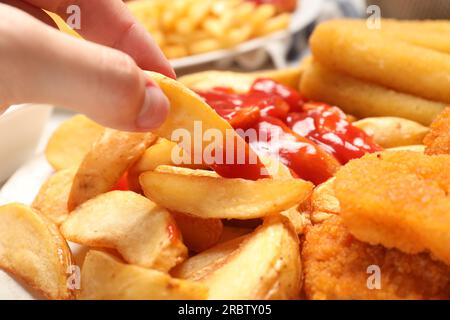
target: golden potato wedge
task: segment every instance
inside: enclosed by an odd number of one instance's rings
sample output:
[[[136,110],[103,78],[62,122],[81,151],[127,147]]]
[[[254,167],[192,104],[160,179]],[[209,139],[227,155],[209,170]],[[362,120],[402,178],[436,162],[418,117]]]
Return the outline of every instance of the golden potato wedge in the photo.
[[[223,229],[223,222],[219,219],[204,219],[177,212],[171,212],[182,235],[183,241],[190,250],[194,252],[200,252],[209,248],[218,243],[221,237]]]
[[[72,167],[78,167],[81,162],[90,149],[93,144],[102,133],[104,129],[103,127],[82,115],[77,115],[62,123],[56,130],[51,137],[46,147],[45,154],[48,161],[55,170],[59,170]]]
[[[311,183],[298,179],[264,179],[253,181],[241,179],[228,179],[210,176],[199,176],[195,170],[186,169],[185,173],[153,172],[143,173],[140,177],[140,182],[146,196],[163,207],[173,211],[181,212],[204,218],[245,219],[259,218],[288,209],[304,200],[310,193],[312,189]]]
[[[65,238],[71,241],[92,247],[102,247],[115,249],[120,253],[125,261],[144,267],[167,271],[187,257],[187,249],[183,244],[177,225],[169,212],[153,203],[146,198],[131,191],[111,191],[87,201],[72,212],[69,217],[61,226],[61,231]]]
[[[133,133],[117,131],[112,129],[105,129],[104,133],[94,145],[85,157],[76,174],[73,182],[68,202],[68,208],[71,211],[84,202],[100,194],[110,191],[127,170],[145,151],[158,137],[150,133]]]
[[[153,131],[157,135],[175,142],[183,144],[182,147],[190,156],[187,160],[182,162],[193,164],[207,164],[209,159],[204,158],[204,150],[210,150],[213,145],[215,154],[222,154],[228,158],[237,159],[244,155],[243,164],[236,160],[231,163],[221,164],[214,161],[210,164],[218,172],[222,169],[222,174],[226,174],[230,178],[239,177],[254,180],[266,175],[262,172],[264,168],[258,157],[243,139],[237,134],[229,123],[215,112],[202,98],[179,82],[154,72],[148,72],[148,74],[161,88],[168,98],[171,106],[169,114],[163,125]],[[199,132],[214,132],[214,143],[203,137]],[[183,141],[186,133],[189,137],[189,141]],[[233,148],[230,147],[232,142]],[[224,162],[222,158],[220,162]]]
[[[70,299],[74,297],[68,285],[69,267],[72,263],[71,253],[66,242],[55,225],[29,207],[19,204],[8,204],[0,208],[0,268],[22,279],[29,285],[45,296],[50,299]]]
[[[227,71],[208,71],[195,73],[183,76],[177,79],[182,83],[191,89],[196,90],[207,90],[216,87],[226,87],[231,88],[237,92],[248,92],[254,81],[260,78],[269,78],[281,83],[292,88],[297,89],[303,69],[297,67],[295,68],[285,69],[279,70],[261,71],[249,73],[243,73]]]
[[[148,269],[132,265],[127,265],[114,256],[104,252],[91,250],[87,255],[81,273],[81,291],[78,299],[87,300],[179,300],[204,299],[207,295],[207,289],[201,284],[189,281],[171,278],[168,274],[155,270]]]
[[[54,223],[59,225],[68,217],[69,213],[67,204],[74,177],[78,169],[74,168],[63,169],[55,173],[42,185],[38,194],[32,203],[32,207],[44,215]]]
[[[132,165],[128,171],[128,181],[130,190],[140,192],[141,188],[139,182],[139,177],[143,172],[155,170],[159,165],[174,165],[172,153],[180,154],[184,152],[181,147],[180,147],[175,143],[166,139],[160,138],[156,143],[150,146],[136,163]],[[205,169],[208,167],[204,165],[187,164],[186,166],[192,168],[200,168]],[[184,166],[184,164],[180,164],[180,166]]]
[[[264,224],[246,237],[239,247],[226,256],[218,263],[213,263],[213,268],[196,279],[208,287],[209,291],[208,299],[297,299],[300,293],[302,276],[299,245],[298,237],[290,222],[284,216],[278,215],[265,220]],[[198,273],[193,272],[194,276],[198,277]]]
[[[397,117],[372,117],[353,122],[353,125],[365,131],[368,135],[372,136],[375,142],[384,148],[390,148],[411,145],[416,145],[421,144],[425,136],[429,131],[430,129],[414,121]]]

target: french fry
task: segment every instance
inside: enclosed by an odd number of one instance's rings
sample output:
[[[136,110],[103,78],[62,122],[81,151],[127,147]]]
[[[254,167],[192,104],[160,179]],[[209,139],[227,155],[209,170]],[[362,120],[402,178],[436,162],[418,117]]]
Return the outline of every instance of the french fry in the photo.
[[[185,173],[153,172],[143,173],[140,177],[141,186],[146,196],[160,205],[173,211],[186,213],[203,218],[249,219],[262,217],[288,209],[304,200],[312,190],[312,184],[299,179],[263,179],[255,181],[240,179],[228,179],[211,176],[200,176],[193,170],[185,169]]]
[[[93,247],[103,247],[117,250],[127,262],[144,267],[167,271],[182,261],[187,257],[187,249],[183,244],[175,221],[168,211],[159,207],[144,197],[129,191],[113,191],[98,196],[84,203],[71,213],[70,217],[62,224],[61,231],[67,240]]]
[[[368,117],[389,116],[405,118],[428,126],[433,120],[447,105],[443,103],[434,102],[406,94],[398,92],[344,75],[331,70],[314,61],[312,64],[308,64],[301,80],[301,92],[308,98],[312,100],[325,102],[339,107],[347,113],[354,115],[361,118]]]
[[[384,148],[390,148],[402,146],[421,144],[425,136],[429,131],[428,127],[423,126],[416,122],[398,117],[374,117],[372,118],[367,118],[353,122],[353,126],[360,128],[373,138],[376,143]]]
[[[32,207],[44,215],[54,223],[59,225],[69,217],[69,212],[67,206],[69,196],[72,185],[77,169],[75,168],[70,168],[61,170],[53,174],[41,187],[38,194],[33,202]]]
[[[50,299],[72,299],[74,296],[68,285],[69,267],[73,263],[69,247],[56,226],[32,209],[21,204],[8,204],[0,208],[0,267],[14,275],[18,276],[33,288]]]
[[[78,166],[82,161],[84,157],[90,149],[92,145],[102,133],[104,128],[82,115],[77,115],[62,123],[56,130],[51,137],[46,147],[45,154],[48,161],[55,170],[59,170]]]
[[[123,175],[126,171],[144,152],[157,138],[157,137],[150,133],[131,133],[118,131],[110,129],[106,129],[102,135],[85,157],[76,174],[73,182],[68,202],[68,208],[71,211],[84,202],[98,195],[111,190],[116,183]]]
[[[132,265],[127,265],[112,255],[108,254],[104,252],[91,250],[87,255],[81,273],[81,282],[82,288],[78,299],[87,300],[166,300],[180,300],[203,299],[207,296],[207,290],[203,285],[189,281],[171,278],[168,274],[155,270],[148,269]]]
[[[414,45],[378,34],[367,29],[359,29],[336,21],[323,23],[317,27],[311,38],[310,43],[313,54],[316,59],[326,66],[363,80],[374,82],[389,88],[435,101],[450,103],[450,56],[446,54]]]

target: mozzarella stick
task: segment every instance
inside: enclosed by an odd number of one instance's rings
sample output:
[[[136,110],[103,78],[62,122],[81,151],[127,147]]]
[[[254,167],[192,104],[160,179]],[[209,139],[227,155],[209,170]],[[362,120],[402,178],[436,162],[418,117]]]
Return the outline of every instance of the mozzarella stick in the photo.
[[[381,23],[381,29],[375,29],[370,31],[373,33],[377,33],[386,36],[395,38],[415,45],[439,51],[445,53],[450,54],[450,24],[448,24],[448,31],[445,32],[440,30],[445,30],[445,25],[438,25],[409,21],[402,21],[387,19],[383,19]],[[345,20],[337,21],[334,23],[347,24],[362,29],[367,29],[366,20],[361,20],[353,19],[351,20]]]
[[[321,101],[338,106],[348,113],[361,118],[379,116],[389,116],[400,117],[416,121],[425,125],[429,125],[432,121],[446,106],[445,104],[431,101],[391,90],[384,87],[353,78],[336,72],[326,68],[314,61],[306,69],[302,77],[301,86],[301,91],[307,98],[317,101]]]
[[[332,21],[318,26],[311,38],[311,46],[314,57],[323,64],[330,68],[360,79],[373,82],[398,91],[441,102],[450,103],[450,55],[424,48],[388,37],[383,37],[381,33],[372,32],[366,28],[356,28],[350,25]]]

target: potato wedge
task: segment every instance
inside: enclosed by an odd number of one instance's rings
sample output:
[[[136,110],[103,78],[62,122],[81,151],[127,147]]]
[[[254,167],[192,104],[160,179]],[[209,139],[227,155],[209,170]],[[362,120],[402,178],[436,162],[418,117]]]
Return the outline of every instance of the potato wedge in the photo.
[[[38,194],[33,202],[32,207],[44,215],[54,223],[59,225],[68,217],[69,213],[67,204],[74,177],[77,171],[76,167],[75,168],[63,169],[55,173],[42,185]]]
[[[295,68],[279,70],[261,71],[248,73],[244,73],[225,71],[210,71],[200,72],[183,76],[177,80],[191,89],[196,90],[207,90],[216,87],[226,87],[231,88],[237,92],[248,92],[254,81],[260,78],[270,78],[292,88],[297,88],[299,83],[302,72],[302,68]]]
[[[335,178],[333,177],[315,188],[311,196],[310,203],[310,207],[311,221],[315,224],[319,223],[329,218],[333,215],[338,215],[340,212],[340,204],[338,199],[336,198],[334,190],[334,184]]]
[[[170,273],[175,277],[183,279],[187,279],[195,281],[199,281],[212,272],[220,267],[232,253],[238,249],[242,242],[246,239],[246,235],[241,235],[241,236],[231,239],[193,256],[171,270]]]
[[[20,204],[8,204],[0,208],[0,268],[22,279],[29,285],[45,296],[50,299],[70,299],[74,296],[67,286],[69,267],[73,263],[69,247],[56,226],[32,209]]]
[[[425,136],[429,131],[430,129],[414,121],[397,117],[372,117],[353,122],[353,125],[365,131],[368,135],[372,136],[375,142],[384,148],[390,148],[411,145],[416,145],[421,144]]]
[[[167,271],[187,257],[187,249],[183,244],[176,224],[169,212],[153,203],[146,198],[131,191],[112,191],[96,197],[84,203],[72,212],[70,216],[61,226],[61,231],[65,238],[71,241],[92,247],[102,247],[115,249],[120,253],[125,261],[144,267]]]
[[[219,116],[202,98],[179,82],[154,72],[148,72],[149,76],[159,85],[170,101],[171,106],[169,114],[163,125],[153,131],[157,135],[172,141],[183,144],[182,148],[191,156],[183,162],[190,164],[202,164],[211,162],[204,158],[204,151],[209,150],[214,146],[214,153],[225,156],[220,159],[220,163],[214,159],[210,165],[220,174],[232,178],[238,177],[253,180],[266,176],[264,168],[258,157],[243,139],[238,135],[227,121]],[[214,143],[204,138],[202,134],[207,132],[214,133]],[[185,134],[189,136],[189,141],[183,141]],[[242,163],[235,160],[242,158]],[[231,164],[228,159],[234,159]]]
[[[204,299],[207,295],[207,289],[201,284],[189,281],[171,278],[168,274],[156,270],[146,269],[138,266],[128,265],[122,262],[114,256],[104,252],[91,250],[87,255],[81,273],[81,291],[78,299],[89,300],[157,300],[179,300]]]
[[[81,162],[90,149],[93,144],[102,133],[105,128],[82,115],[77,115],[62,123],[56,130],[51,137],[46,147],[45,154],[48,161],[55,170],[59,170],[72,167],[78,167]]]
[[[177,212],[171,212],[182,235],[183,241],[190,250],[194,252],[200,252],[210,248],[217,243],[218,243],[221,237],[223,229],[223,222],[219,219],[204,219]]]
[[[213,263],[214,267],[205,274],[198,280],[209,288],[209,299],[297,299],[300,293],[302,276],[301,269],[299,243],[297,235],[289,221],[283,216],[278,215],[265,220],[264,224],[249,235],[245,239],[237,248],[218,263]]]
[[[240,179],[227,179],[219,177],[196,175],[196,170],[185,169],[188,173],[148,172],[141,175],[140,182],[146,196],[163,207],[173,211],[181,212],[204,218],[245,219],[259,218],[288,209],[304,200],[310,193],[313,187],[311,183],[298,179],[263,179],[255,181]]]
[[[150,133],[131,133],[118,131],[110,129],[106,129],[102,135],[85,157],[78,170],[74,179],[68,202],[68,208],[71,211],[84,202],[100,194],[110,191],[127,170],[145,151],[158,137]]]
[[[142,191],[139,183],[139,177],[143,172],[155,170],[159,165],[174,165],[172,153],[181,154],[185,151],[175,143],[166,139],[160,138],[157,142],[149,147],[138,161],[129,168],[128,173],[128,181],[130,189],[137,192]],[[192,168],[198,168],[205,169],[208,167],[204,165],[191,165],[187,164],[186,166]],[[179,165],[183,167],[183,164]]]

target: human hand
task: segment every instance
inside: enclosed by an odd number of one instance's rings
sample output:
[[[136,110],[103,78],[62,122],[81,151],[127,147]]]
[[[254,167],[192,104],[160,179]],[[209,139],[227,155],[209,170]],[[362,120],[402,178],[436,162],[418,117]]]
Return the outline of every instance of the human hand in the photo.
[[[141,69],[156,71],[174,78],[175,73],[157,45],[143,27],[137,23],[121,0],[80,0],[76,1],[60,0],[8,0],[0,5],[0,111],[12,104],[25,103],[46,103],[61,106],[85,114],[102,125],[129,131],[145,131],[159,126],[164,121],[169,109],[169,102],[157,85],[145,75]],[[81,29],[77,30],[87,41],[68,36],[49,26],[54,23],[41,8],[58,14],[65,18],[67,7],[73,3],[81,7]]]

